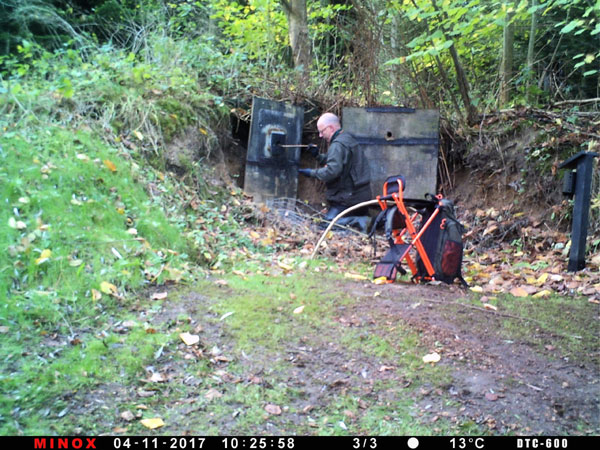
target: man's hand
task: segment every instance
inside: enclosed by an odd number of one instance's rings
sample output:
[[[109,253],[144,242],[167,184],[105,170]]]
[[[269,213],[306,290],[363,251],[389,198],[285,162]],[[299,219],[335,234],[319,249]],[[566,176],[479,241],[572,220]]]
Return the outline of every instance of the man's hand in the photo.
[[[307,149],[313,157],[317,157],[317,156],[319,152],[318,146],[314,144],[309,144],[307,148]]]
[[[299,174],[304,176],[311,177],[313,176],[313,169],[303,169],[301,168],[297,170]]]

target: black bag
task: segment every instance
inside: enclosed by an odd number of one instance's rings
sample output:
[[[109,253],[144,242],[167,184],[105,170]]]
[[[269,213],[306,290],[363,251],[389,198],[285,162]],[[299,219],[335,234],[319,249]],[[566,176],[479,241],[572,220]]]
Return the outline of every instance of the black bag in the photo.
[[[440,211],[422,235],[421,240],[435,273],[433,278],[451,285],[457,277],[464,286],[468,286],[462,275],[463,242],[462,237],[465,228],[458,221],[455,215],[454,204],[449,199],[440,199],[438,206]],[[430,276],[420,255],[417,259],[417,270],[416,279]],[[429,217],[423,217],[423,223],[427,222]]]

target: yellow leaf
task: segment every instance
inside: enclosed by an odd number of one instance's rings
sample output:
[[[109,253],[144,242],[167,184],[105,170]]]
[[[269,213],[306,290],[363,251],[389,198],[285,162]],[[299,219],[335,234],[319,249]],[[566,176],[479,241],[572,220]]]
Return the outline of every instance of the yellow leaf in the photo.
[[[373,283],[379,285],[383,284],[387,284],[387,278],[384,276],[376,278],[373,281]]]
[[[185,333],[180,333],[180,337],[185,344],[189,346],[197,344],[200,340],[199,336],[197,335],[193,335],[187,332],[183,332]]]
[[[537,279],[535,284],[539,286],[543,285],[547,280],[549,276],[549,274],[548,273],[544,273]]]
[[[302,313],[305,307],[305,305],[302,305],[302,306],[295,308],[293,311],[294,314],[298,314]]]
[[[91,291],[92,295],[92,299],[95,301],[97,301],[101,299],[102,295],[98,290],[92,288]]]
[[[278,266],[284,270],[285,272],[289,272],[292,271],[293,267],[290,265],[280,262],[278,262]]]
[[[142,133],[136,130],[133,132],[137,138],[141,141],[142,141],[144,137],[143,137]]]
[[[434,352],[426,355],[422,358],[424,363],[432,363],[432,364],[436,363],[440,361],[441,357],[438,353]]]
[[[202,134],[207,135],[208,135],[208,132],[203,128],[199,128],[199,130]]]
[[[483,292],[483,288],[480,286],[474,286],[470,287],[470,290],[477,293],[481,293]]]
[[[534,298],[539,298],[546,297],[550,296],[553,292],[550,290],[545,289],[533,295]]]
[[[141,424],[150,429],[155,429],[164,426],[164,421],[160,418],[151,418],[149,419],[145,419],[141,420]]]
[[[344,277],[347,278],[355,280],[366,280],[367,278],[367,277],[362,275],[350,273],[346,273],[345,272]]]
[[[103,162],[106,167],[113,172],[116,172],[117,170],[117,169],[114,163],[107,159],[103,161]]]
[[[100,283],[100,289],[103,293],[108,294],[112,294],[117,292],[117,287],[113,284],[109,282],[105,281],[104,281]]]
[[[73,267],[77,267],[84,263],[82,262],[84,261],[77,259],[73,259],[69,261],[69,266]]]
[[[47,249],[46,249],[42,251],[40,257],[36,259],[36,265],[39,265],[50,259],[52,253],[51,250]]]

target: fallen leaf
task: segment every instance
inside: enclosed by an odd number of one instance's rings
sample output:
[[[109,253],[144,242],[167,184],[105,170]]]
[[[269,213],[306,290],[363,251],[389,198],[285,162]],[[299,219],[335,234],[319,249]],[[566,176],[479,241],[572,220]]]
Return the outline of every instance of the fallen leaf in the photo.
[[[343,277],[355,280],[367,280],[367,277],[359,274],[350,273],[345,273]]]
[[[383,372],[395,370],[395,367],[391,366],[387,366],[383,365],[379,368],[379,372]]]
[[[470,290],[477,293],[481,293],[483,292],[483,288],[480,286],[474,286],[470,287]]]
[[[486,400],[491,401],[496,401],[498,399],[498,395],[494,393],[486,393],[485,396]]]
[[[300,306],[294,309],[293,312],[294,314],[298,314],[302,313],[305,307],[305,305],[301,305],[303,306]]]
[[[551,290],[545,289],[533,295],[533,298],[539,298],[546,297],[550,296],[553,292]]]
[[[220,392],[215,389],[209,389],[205,395],[204,395],[206,399],[211,400],[216,399],[214,398],[219,398],[223,396]]]
[[[144,137],[143,137],[142,133],[136,130],[133,131],[133,132],[136,137],[141,141],[142,141]]]
[[[497,307],[488,303],[484,303],[483,306],[484,308],[488,310],[497,311]]]
[[[544,273],[538,277],[535,283],[538,286],[540,286],[544,284],[547,280],[549,276],[549,274],[548,273]]]
[[[113,284],[106,281],[104,281],[100,283],[100,291],[106,294],[113,294],[117,292],[118,291],[117,287]]]
[[[92,288],[91,290],[92,298],[95,301],[97,301],[101,299],[102,295],[98,290]]]
[[[150,429],[155,429],[164,426],[164,421],[160,418],[152,418],[148,419],[145,419],[141,420],[141,424],[146,427]]]
[[[9,327],[7,326],[0,326],[0,333],[4,334],[9,332]]]
[[[163,375],[158,372],[154,372],[150,378],[149,381],[152,382],[164,382],[166,381]]]
[[[50,259],[50,258],[52,254],[51,250],[48,249],[44,249],[41,253],[39,258],[36,259],[36,265],[39,265]]]
[[[424,363],[432,363],[432,364],[436,363],[440,361],[441,357],[438,353],[434,352],[426,355],[422,358]]]
[[[509,291],[511,295],[515,296],[516,297],[526,297],[529,295],[527,291],[522,287],[514,287]]]
[[[290,272],[293,270],[293,266],[280,262],[278,262],[278,266],[284,270],[286,272]]]
[[[168,294],[167,292],[156,292],[158,293],[154,293],[151,298],[153,300],[161,300],[166,298]]]
[[[191,346],[196,344],[200,341],[200,337],[197,335],[193,335],[187,332],[184,332],[179,335],[182,340],[186,345]]]
[[[117,171],[117,169],[114,163],[107,159],[102,161],[104,164],[110,171],[115,172]]]
[[[14,217],[11,217],[8,222],[9,227],[15,229],[24,229],[27,227],[25,223],[21,221],[17,221]]]
[[[232,311],[227,313],[226,313],[222,316],[221,317],[219,320],[222,321],[226,319],[228,317],[234,314],[234,312]]]
[[[372,283],[378,285],[387,284],[388,281],[386,277],[384,276],[376,278],[372,281]]]
[[[127,421],[131,421],[135,419],[135,417],[133,413],[131,411],[127,410],[128,411],[125,411],[120,414],[121,418]]]
[[[280,415],[282,412],[281,408],[279,406],[272,404],[267,404],[264,409],[265,409],[266,412],[273,415]]]

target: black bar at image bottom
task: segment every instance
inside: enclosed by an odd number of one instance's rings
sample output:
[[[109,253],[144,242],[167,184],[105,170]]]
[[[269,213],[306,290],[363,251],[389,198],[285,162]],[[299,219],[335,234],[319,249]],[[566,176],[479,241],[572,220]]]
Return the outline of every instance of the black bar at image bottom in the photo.
[[[505,437],[483,436],[446,437],[408,436],[386,436],[382,437],[352,436],[325,437],[313,436],[258,436],[203,437],[193,436],[110,436],[82,437],[4,436],[0,440],[4,445],[15,446],[20,449],[47,450],[79,450],[83,449],[116,450],[238,450],[315,450],[317,446],[335,446],[335,449],[359,450],[416,449],[456,450],[531,449],[579,449],[588,446],[597,447],[599,439],[595,436],[545,436],[537,437],[513,436]]]

